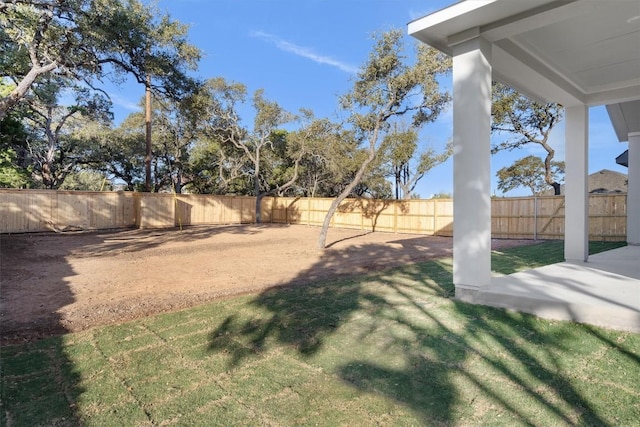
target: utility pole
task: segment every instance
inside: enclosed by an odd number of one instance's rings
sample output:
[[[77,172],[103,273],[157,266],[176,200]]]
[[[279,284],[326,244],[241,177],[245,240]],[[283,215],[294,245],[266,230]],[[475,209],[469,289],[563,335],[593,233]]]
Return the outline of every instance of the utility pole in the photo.
[[[145,115],[146,137],[145,174],[146,172],[145,189],[146,192],[151,192],[152,188],[151,181],[151,158],[152,154],[151,133],[151,76],[147,75],[146,81],[145,100]]]

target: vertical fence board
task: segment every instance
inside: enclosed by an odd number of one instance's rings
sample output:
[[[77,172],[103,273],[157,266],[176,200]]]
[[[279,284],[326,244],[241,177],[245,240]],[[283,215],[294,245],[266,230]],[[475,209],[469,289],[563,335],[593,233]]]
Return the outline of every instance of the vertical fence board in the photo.
[[[435,216],[436,223],[435,226],[435,234],[439,236],[453,237],[453,200],[449,199],[444,199],[435,201],[437,210],[436,209]]]
[[[139,228],[170,228],[176,226],[176,208],[175,197],[170,194],[151,194],[143,193],[141,197],[141,218]]]

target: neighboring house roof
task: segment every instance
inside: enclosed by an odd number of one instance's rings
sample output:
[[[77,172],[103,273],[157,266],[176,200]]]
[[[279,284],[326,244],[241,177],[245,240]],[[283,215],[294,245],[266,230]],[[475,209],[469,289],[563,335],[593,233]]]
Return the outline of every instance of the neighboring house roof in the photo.
[[[593,194],[602,193],[626,193],[627,191],[628,178],[626,174],[610,170],[604,169],[588,175],[588,192]],[[543,191],[542,195],[553,195],[553,189]],[[564,185],[561,185],[561,194],[565,194]]]
[[[628,178],[626,174],[614,171],[604,169],[589,175],[588,180],[588,189],[589,193],[627,193],[627,186]]]

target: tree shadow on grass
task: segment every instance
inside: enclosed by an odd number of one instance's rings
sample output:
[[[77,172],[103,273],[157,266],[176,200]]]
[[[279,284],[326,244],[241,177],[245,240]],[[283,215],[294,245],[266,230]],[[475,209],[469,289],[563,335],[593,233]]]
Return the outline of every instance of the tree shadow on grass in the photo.
[[[363,284],[373,275],[364,272],[368,266],[360,264],[363,254],[367,254],[368,263],[375,265],[376,260],[393,258],[393,250],[389,246],[377,244],[369,244],[355,249],[351,248],[344,250],[326,250],[321,261],[299,274],[287,284],[267,289],[258,295],[250,304],[251,308],[266,314],[249,320],[236,315],[230,316],[212,332],[211,349],[214,350],[225,347],[220,341],[227,341],[221,337],[240,336],[245,346],[238,352],[245,353],[247,348],[254,352],[262,351],[271,339],[294,347],[302,354],[313,354],[322,348],[324,338],[330,335],[353,315],[364,307],[385,307],[386,300],[375,292],[363,291]],[[431,283],[423,283],[425,292],[446,295],[452,292],[453,286]],[[420,250],[427,253],[424,249],[425,238],[405,241],[408,245],[420,245]],[[330,276],[339,275],[341,279],[321,279],[327,277],[327,272],[331,272]],[[349,268],[348,259],[353,257],[359,259]],[[234,358],[236,362],[241,361],[242,355]],[[411,262],[411,256],[406,254],[407,262]],[[416,264],[411,264],[416,268],[421,268]]]
[[[0,425],[13,426],[57,425],[80,425],[81,421],[76,411],[76,400],[84,391],[80,378],[65,350],[63,334],[67,331],[61,324],[59,309],[74,302],[75,298],[67,283],[66,278],[75,274],[68,263],[56,261],[57,265],[45,279],[47,289],[42,288],[40,280],[30,280],[28,269],[16,269],[17,265],[25,265],[24,255],[32,247],[23,241],[19,242],[8,236],[0,236],[0,275],[2,279],[0,301]],[[20,316],[19,320],[7,314],[12,311],[32,310],[32,315]],[[17,294],[28,296],[16,299]],[[51,335],[55,337],[37,341]],[[55,293],[55,299],[51,298],[51,293]],[[34,308],[24,308],[25,304]],[[45,259],[39,262],[49,262]]]
[[[340,376],[366,392],[380,392],[410,407],[429,421],[437,420],[449,423],[462,417],[468,419],[471,424],[484,424],[488,419],[475,418],[471,411],[465,414],[463,405],[474,406],[473,397],[470,401],[456,384],[465,383],[494,405],[507,412],[520,423],[527,425],[539,425],[540,420],[526,409],[527,401],[544,408],[552,419],[567,425],[608,425],[597,413],[592,403],[585,399],[568,378],[572,372],[565,372],[554,354],[567,350],[563,341],[571,338],[571,329],[556,336],[539,331],[544,322],[530,316],[456,302],[448,315],[415,302],[415,298],[400,285],[389,283],[398,295],[405,298],[405,304],[413,306],[412,316],[401,308],[389,311],[393,322],[412,332],[409,339],[396,335],[396,347],[404,349],[405,364],[401,369],[384,367],[361,359],[340,367]],[[427,328],[418,326],[415,317],[417,312],[433,323]],[[536,340],[536,346],[521,345],[525,340]],[[458,322],[451,323],[450,315],[461,317]],[[565,408],[571,407],[578,415],[573,413]],[[540,392],[541,387],[547,389],[545,393]],[[513,398],[512,393],[518,394],[519,398]]]
[[[446,297],[453,291],[450,263],[434,261],[341,280],[304,285],[296,284],[263,291],[250,304],[250,314],[231,315],[211,333],[209,347],[212,352],[223,351],[233,353],[231,366],[239,366],[247,355],[269,351],[274,347],[284,345],[305,360],[364,393],[383,397],[409,410],[424,423],[482,425],[499,419],[524,425],[612,425],[612,416],[597,394],[587,392],[587,388],[600,386],[599,379],[587,378],[576,379],[575,365],[587,364],[591,356],[604,348],[629,358],[633,351],[612,347],[611,341],[593,332],[597,329],[566,322],[549,322],[527,315],[452,301]],[[348,257],[347,252],[327,252],[323,261],[310,270],[328,268],[339,258]],[[373,256],[388,256],[389,248],[371,244],[366,249]],[[512,261],[519,256],[505,250],[507,260]],[[592,341],[574,355],[586,337]],[[313,270],[300,276],[314,276]]]
[[[3,346],[0,350],[1,379],[0,396],[0,425],[13,426],[23,426],[50,425],[71,426],[82,425],[81,416],[77,412],[77,404],[79,397],[86,391],[81,382],[81,377],[66,353],[64,339],[60,336],[21,346]]]

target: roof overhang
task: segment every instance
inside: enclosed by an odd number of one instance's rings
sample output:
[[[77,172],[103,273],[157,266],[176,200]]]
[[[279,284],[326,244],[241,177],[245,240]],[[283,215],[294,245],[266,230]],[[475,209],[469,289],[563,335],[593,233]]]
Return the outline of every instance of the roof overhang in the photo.
[[[479,36],[492,43],[492,77],[539,101],[560,103],[566,106],[585,104],[590,106],[611,104],[640,100],[640,0],[530,0],[524,1],[502,0],[468,0],[456,3],[451,6],[409,23],[409,34],[429,45],[451,55],[453,46],[470,38]]]
[[[606,107],[617,137],[620,142],[627,141],[630,133],[640,133],[640,100],[636,101],[633,101],[615,104],[611,104]]]

